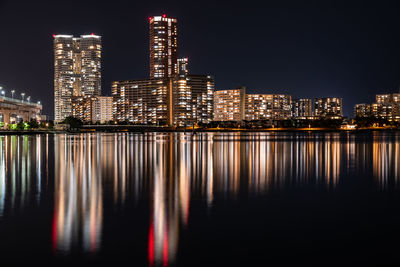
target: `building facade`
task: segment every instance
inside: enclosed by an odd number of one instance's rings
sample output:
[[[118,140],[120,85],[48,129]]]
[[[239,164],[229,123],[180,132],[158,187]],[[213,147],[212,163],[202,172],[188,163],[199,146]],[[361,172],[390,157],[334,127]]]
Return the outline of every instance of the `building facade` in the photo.
[[[246,94],[245,99],[245,120],[260,120],[273,119],[273,120],[290,119],[291,117],[291,95],[273,94]]]
[[[363,103],[361,104],[356,104],[354,108],[354,113],[355,117],[360,118],[370,117],[372,115],[371,108],[371,104],[367,104]]]
[[[312,99],[305,98],[302,98],[298,99],[293,99],[292,102],[292,117],[295,118],[307,118],[313,116],[312,109]]]
[[[113,120],[112,108],[113,98],[105,96],[85,96],[72,96],[72,116],[81,120],[86,123],[88,122],[97,123],[95,122],[105,123]]]
[[[356,104],[354,108],[355,116],[358,117],[372,117],[380,119],[384,119],[390,121],[400,121],[400,93],[394,93],[392,94],[377,94],[375,98],[375,102],[371,104]]]
[[[164,79],[152,79],[125,81],[115,81],[112,85],[113,107],[113,116],[116,121],[125,121],[138,124],[155,125],[188,126],[200,123],[207,123],[211,121],[213,116],[213,108],[214,80],[212,76],[202,75],[179,75],[172,78]]]
[[[60,122],[73,113],[72,108],[72,98],[79,96],[97,96],[101,94],[101,37],[93,34],[91,35],[81,35],[80,38],[76,38],[71,35],[54,35],[54,87],[55,121]]]
[[[172,115],[172,119],[169,124],[177,126],[191,125],[201,123],[207,124],[213,120],[214,106],[214,77],[207,75],[191,75],[179,75],[172,79],[172,101],[171,105]]]
[[[236,89],[224,90],[215,91],[214,96],[214,121],[241,121],[245,119],[245,103],[246,87],[241,87]]]
[[[168,79],[144,79],[141,80],[114,81],[112,84],[113,110],[113,114],[114,120],[122,122],[129,122],[139,124],[162,125],[168,124],[169,113],[168,112],[168,102],[170,95],[168,91]]]
[[[94,102],[93,105],[93,110],[92,121],[95,122],[106,123],[112,121],[113,121],[113,97],[107,96],[98,96]]]
[[[175,76],[178,72],[177,59],[178,40],[177,21],[175,18],[169,18],[165,15],[160,16],[149,17],[150,54],[150,78],[166,78]]]
[[[316,98],[314,102],[315,102],[314,107],[314,112],[316,117],[327,119],[338,119],[342,118],[342,100],[341,98],[333,97],[326,97],[324,98]]]

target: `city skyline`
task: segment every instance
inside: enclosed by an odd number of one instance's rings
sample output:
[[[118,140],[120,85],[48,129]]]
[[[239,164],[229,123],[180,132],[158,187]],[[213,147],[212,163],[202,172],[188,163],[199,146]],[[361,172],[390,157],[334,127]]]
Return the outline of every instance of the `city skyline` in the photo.
[[[70,10],[59,11],[57,21],[52,13],[54,6],[39,3],[32,6],[28,3],[18,10],[22,2],[14,3],[1,0],[0,4],[1,20],[15,22],[10,16],[19,17],[33,9],[35,14],[32,25],[17,24],[6,29],[0,27],[0,32],[4,36],[9,36],[9,41],[1,44],[0,80],[4,87],[25,91],[34,98],[42,100],[45,114],[53,114],[50,96],[52,75],[51,44],[52,34],[63,33],[77,34],[94,32],[104,37],[104,49],[103,94],[110,95],[111,81],[129,79],[133,77],[146,77],[148,72],[148,48],[147,17],[156,14],[166,14],[172,17],[177,17],[180,29],[179,43],[185,43],[185,47],[178,56],[188,56],[194,73],[212,73],[216,80],[216,90],[229,89],[239,86],[246,86],[250,93],[279,93],[290,94],[294,98],[312,98],[330,96],[343,98],[344,116],[352,116],[355,103],[372,103],[375,94],[398,92],[400,72],[395,64],[400,57],[399,53],[394,47],[397,41],[391,34],[396,25],[390,14],[395,13],[398,7],[388,8],[378,7],[373,22],[380,22],[376,25],[365,21],[373,8],[367,3],[360,7],[360,12],[355,12],[357,5],[353,4],[345,5],[328,3],[296,5],[290,10],[279,4],[255,8],[248,3],[240,10],[217,3],[207,13],[202,7],[197,10],[188,7],[184,8],[176,4],[160,3],[156,9],[143,5],[135,9],[135,16],[129,22],[115,15],[116,7],[109,10],[101,5],[95,8],[95,12],[84,13],[89,9],[89,4],[82,4],[82,9],[74,11],[75,22],[65,23],[58,22],[70,15]],[[240,22],[230,21],[243,40],[235,44],[230,34],[234,31],[227,27],[229,16],[224,14],[241,15]],[[258,46],[253,34],[256,29],[266,29],[258,35],[264,46],[256,56],[249,48]],[[32,50],[23,51],[16,41],[23,37],[32,39]],[[275,10],[286,11],[289,19],[284,23],[282,17],[266,16]],[[321,22],[322,26],[310,26],[310,20],[304,15],[296,15],[299,10]],[[117,9],[123,13],[132,6],[123,2]],[[29,64],[22,65],[19,72],[15,71],[23,60],[31,59]],[[103,22],[98,19],[109,12],[110,16]],[[26,79],[19,79],[15,73],[23,73]],[[276,43],[284,44],[282,49],[277,49]],[[221,39],[226,40],[226,48],[221,45]],[[292,45],[288,45],[287,40],[297,40]],[[38,62],[38,68],[32,68],[33,62]],[[233,55],[238,64],[233,64],[233,59],[228,55]],[[302,27],[294,25],[297,19]],[[233,12],[221,12],[224,8]],[[246,27],[254,23],[254,29]],[[314,13],[318,7],[320,14]],[[272,24],[273,17],[278,20]],[[333,21],[339,16],[341,20]],[[345,42],[350,44],[343,48]],[[110,24],[110,19],[116,21]],[[385,46],[387,52],[382,52]]]

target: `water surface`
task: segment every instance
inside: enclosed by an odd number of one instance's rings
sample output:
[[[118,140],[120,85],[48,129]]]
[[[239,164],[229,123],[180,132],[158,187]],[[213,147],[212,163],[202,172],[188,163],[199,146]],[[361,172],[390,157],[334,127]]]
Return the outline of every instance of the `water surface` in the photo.
[[[0,255],[4,263],[35,263],[72,264],[122,263],[133,266],[290,266],[302,264],[317,266],[352,264],[357,265],[394,265],[400,263],[399,241],[400,237],[400,134],[396,132],[362,133],[202,133],[195,135],[188,133],[110,133],[10,136],[0,136]]]

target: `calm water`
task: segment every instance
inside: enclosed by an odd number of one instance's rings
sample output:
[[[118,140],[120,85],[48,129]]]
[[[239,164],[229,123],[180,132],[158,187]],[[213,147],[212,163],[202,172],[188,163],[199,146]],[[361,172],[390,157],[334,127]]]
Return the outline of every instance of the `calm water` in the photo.
[[[127,266],[294,266],[305,263],[311,266],[344,265],[396,265],[400,263],[400,133],[375,133],[357,134],[335,133],[277,133],[235,134],[207,133],[195,135],[181,133],[163,134],[99,134],[73,135],[0,136],[0,258],[2,263],[46,263],[74,265],[105,263],[123,263]]]

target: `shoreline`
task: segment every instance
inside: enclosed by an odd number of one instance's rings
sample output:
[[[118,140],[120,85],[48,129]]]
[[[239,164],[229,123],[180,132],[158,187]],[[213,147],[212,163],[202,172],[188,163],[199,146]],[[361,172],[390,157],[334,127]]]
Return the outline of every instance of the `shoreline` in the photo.
[[[233,133],[238,132],[242,133],[271,132],[311,132],[315,133],[322,132],[337,132],[360,133],[379,131],[380,132],[395,132],[400,131],[400,128],[372,128],[350,129],[324,128],[270,128],[256,129],[214,128],[183,129],[179,129],[164,127],[148,127],[126,126],[114,127],[116,126],[109,127],[105,126],[95,127],[87,127],[76,130],[4,130],[0,130],[0,135],[27,135],[50,134],[68,134],[91,133],[124,133],[128,132],[137,133],[171,133],[175,132],[190,133],[219,132],[224,133],[229,132]]]

